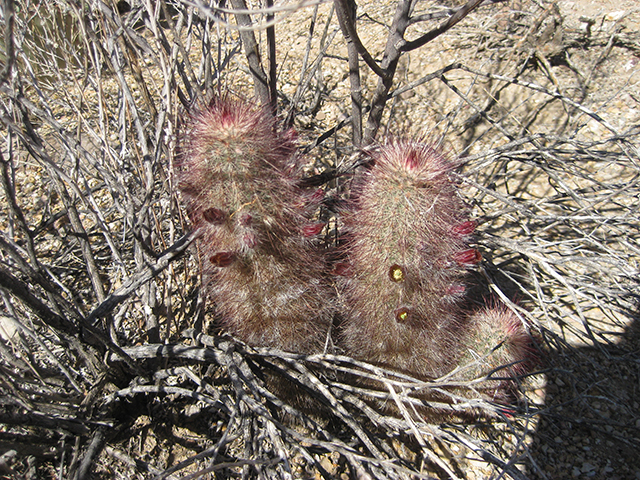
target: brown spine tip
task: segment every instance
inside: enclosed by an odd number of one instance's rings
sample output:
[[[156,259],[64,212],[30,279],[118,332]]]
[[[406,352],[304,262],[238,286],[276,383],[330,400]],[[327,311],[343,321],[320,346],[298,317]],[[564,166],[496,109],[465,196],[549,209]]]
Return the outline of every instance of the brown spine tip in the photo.
[[[236,259],[236,255],[232,252],[218,252],[210,257],[210,261],[214,266],[221,267],[227,267],[231,265]]]
[[[204,220],[211,224],[220,225],[224,223],[227,217],[226,213],[222,210],[217,208],[209,208],[203,211],[202,216]]]

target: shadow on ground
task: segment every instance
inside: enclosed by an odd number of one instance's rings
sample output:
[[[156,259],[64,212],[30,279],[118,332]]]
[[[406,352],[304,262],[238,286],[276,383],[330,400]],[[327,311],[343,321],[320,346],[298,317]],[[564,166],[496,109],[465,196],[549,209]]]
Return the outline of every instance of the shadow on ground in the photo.
[[[615,480],[640,479],[640,370],[640,327],[636,311],[631,324],[618,344],[601,344],[592,348],[576,348],[566,345],[557,344],[557,348],[547,350],[545,362],[548,369],[547,378],[546,405],[540,416],[539,426],[531,450],[537,469],[532,467],[530,477],[537,479],[589,478]]]

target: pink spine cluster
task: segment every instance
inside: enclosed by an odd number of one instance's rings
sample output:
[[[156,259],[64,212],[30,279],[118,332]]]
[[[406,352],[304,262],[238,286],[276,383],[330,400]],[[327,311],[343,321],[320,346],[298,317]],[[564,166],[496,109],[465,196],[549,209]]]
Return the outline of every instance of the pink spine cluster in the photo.
[[[322,197],[298,188],[299,170],[292,132],[279,132],[271,113],[247,102],[218,99],[207,109],[193,116],[186,132],[178,174],[179,186],[194,226],[202,230],[199,251],[208,294],[213,303],[221,328],[251,345],[275,347],[294,352],[308,353],[322,351],[333,319],[333,291],[327,280],[324,256],[312,239],[320,230],[310,218]]]

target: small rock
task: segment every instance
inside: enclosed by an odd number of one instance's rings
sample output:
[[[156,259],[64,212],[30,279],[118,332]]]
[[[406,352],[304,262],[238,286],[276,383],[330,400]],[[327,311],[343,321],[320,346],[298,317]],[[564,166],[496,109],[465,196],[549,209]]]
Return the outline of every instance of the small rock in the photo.
[[[336,466],[332,461],[330,458],[326,457],[321,460],[321,465],[330,475],[334,476],[336,473]]]
[[[586,462],[582,464],[581,471],[584,472],[589,472],[595,469],[595,466],[587,462]]]
[[[611,12],[607,13],[604,17],[604,20],[610,22],[616,22],[624,17],[627,13],[626,11],[619,11]]]
[[[201,408],[199,405],[195,404],[188,404],[184,409],[184,413],[186,417],[191,417],[197,415],[201,413]]]

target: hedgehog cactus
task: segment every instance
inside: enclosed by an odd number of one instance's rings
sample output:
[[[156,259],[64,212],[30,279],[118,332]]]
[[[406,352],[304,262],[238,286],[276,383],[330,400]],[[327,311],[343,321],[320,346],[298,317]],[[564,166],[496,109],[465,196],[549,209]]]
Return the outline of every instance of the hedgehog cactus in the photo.
[[[382,147],[373,157],[373,165],[354,186],[355,197],[344,217],[345,240],[344,261],[338,266],[344,311],[341,339],[347,352],[359,358],[424,377],[438,376],[449,371],[458,355],[463,316],[460,304],[465,292],[464,281],[466,269],[480,260],[479,253],[467,244],[476,224],[468,219],[465,204],[457,194],[458,187],[450,178],[450,172],[456,166],[436,150],[423,143],[404,141]]]
[[[209,296],[213,301],[222,328],[251,345],[275,347],[293,352],[308,353],[321,351],[332,322],[333,310],[332,290],[326,280],[324,258],[312,237],[320,233],[321,225],[310,220],[323,196],[316,193],[309,193],[297,187],[298,168],[294,142],[290,132],[278,132],[275,120],[267,111],[245,102],[218,99],[207,109],[193,116],[185,135],[178,175],[179,186],[194,226],[203,230],[199,245],[201,262]]]
[[[371,166],[353,181],[353,197],[342,215],[344,231],[340,262],[333,265],[339,299],[327,277],[327,261],[313,239],[322,232],[324,224],[312,219],[324,195],[322,191],[309,192],[300,188],[298,157],[291,132],[280,132],[270,112],[240,101],[219,100],[193,117],[186,132],[178,175],[179,185],[194,225],[202,231],[199,248],[207,289],[223,329],[253,346],[268,346],[299,353],[321,352],[331,328],[336,302],[341,306],[340,347],[351,356],[427,379],[443,375],[461,365],[457,378],[468,381],[508,365],[507,375],[514,376],[528,352],[528,336],[513,314],[504,308],[485,308],[470,314],[464,309],[466,271],[481,260],[479,252],[468,245],[475,226],[450,174],[457,164],[426,144],[412,141],[396,141],[373,152]],[[505,389],[502,379],[487,383],[498,397]]]
[[[501,380],[490,380],[482,383],[481,388],[486,391],[493,391],[492,398],[501,398],[506,386],[505,381],[525,372],[527,365],[532,358],[532,352],[530,339],[518,318],[514,313],[503,306],[496,307],[485,307],[473,313],[469,318],[465,330],[467,335],[461,339],[462,344],[461,355],[457,362],[462,369],[460,374],[462,378],[469,380],[488,376]]]

